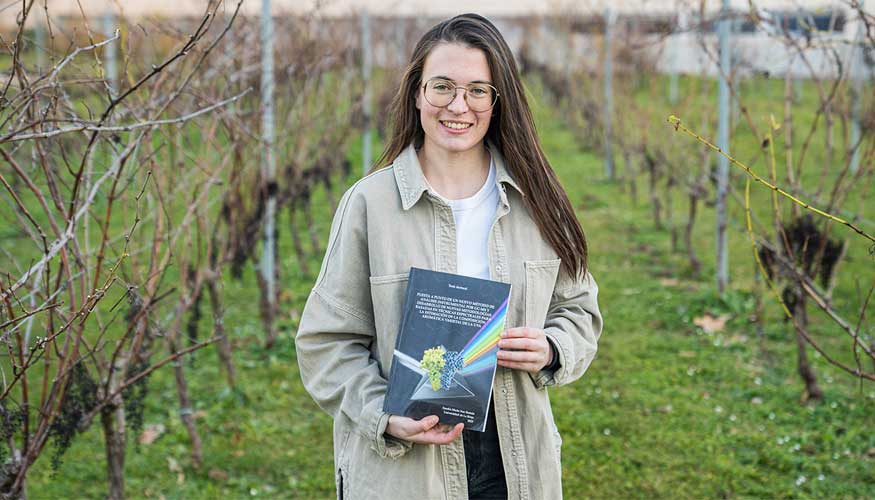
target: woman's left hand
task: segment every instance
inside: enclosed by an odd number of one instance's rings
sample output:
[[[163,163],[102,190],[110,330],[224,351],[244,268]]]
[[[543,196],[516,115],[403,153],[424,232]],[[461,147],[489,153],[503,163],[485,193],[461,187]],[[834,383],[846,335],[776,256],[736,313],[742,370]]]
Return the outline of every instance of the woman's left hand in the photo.
[[[543,329],[520,327],[505,330],[502,334],[498,344],[499,348],[497,355],[498,365],[508,368],[521,370],[536,374],[552,361],[553,351]]]

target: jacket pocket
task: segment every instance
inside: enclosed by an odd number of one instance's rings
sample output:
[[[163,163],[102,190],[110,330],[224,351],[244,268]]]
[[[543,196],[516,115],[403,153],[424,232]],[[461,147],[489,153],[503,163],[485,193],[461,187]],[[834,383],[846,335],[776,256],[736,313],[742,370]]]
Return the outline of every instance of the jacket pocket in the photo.
[[[402,307],[404,303],[409,274],[398,274],[370,277],[370,285],[377,342],[377,352],[372,351],[380,365],[382,376],[387,377],[400,324]]]
[[[539,260],[525,261],[525,326],[535,328],[543,328],[555,286],[560,266],[561,259],[552,259],[550,260]]]

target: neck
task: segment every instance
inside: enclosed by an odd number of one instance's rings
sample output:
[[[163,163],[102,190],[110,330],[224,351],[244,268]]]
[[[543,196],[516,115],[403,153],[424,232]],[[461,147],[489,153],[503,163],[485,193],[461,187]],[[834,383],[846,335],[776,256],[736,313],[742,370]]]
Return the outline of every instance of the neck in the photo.
[[[490,156],[483,142],[476,147],[464,152],[451,152],[431,146],[427,140],[417,154],[423,172],[429,184],[442,196],[449,199],[462,199],[475,195],[482,186],[488,177],[490,162]]]

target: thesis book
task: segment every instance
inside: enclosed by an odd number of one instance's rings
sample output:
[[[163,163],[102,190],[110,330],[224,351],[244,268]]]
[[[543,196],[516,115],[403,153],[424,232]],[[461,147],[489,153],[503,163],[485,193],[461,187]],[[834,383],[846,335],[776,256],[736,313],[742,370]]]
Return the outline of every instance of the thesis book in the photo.
[[[384,412],[418,419],[430,415],[437,415],[441,423],[452,424],[463,422],[467,430],[484,431],[492,393],[492,386],[497,364],[498,341],[504,328],[511,285],[494,281],[411,267],[403,312],[391,366],[387,393],[384,403]]]

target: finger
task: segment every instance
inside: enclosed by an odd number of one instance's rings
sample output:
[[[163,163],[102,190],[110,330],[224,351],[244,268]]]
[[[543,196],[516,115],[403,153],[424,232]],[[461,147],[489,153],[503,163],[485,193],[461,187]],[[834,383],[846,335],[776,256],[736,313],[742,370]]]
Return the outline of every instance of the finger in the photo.
[[[462,431],[464,427],[464,423],[459,423],[454,426],[450,431],[435,436],[435,438],[438,442],[435,444],[448,444],[456,440],[460,436]]]
[[[459,437],[464,429],[464,423],[458,423],[452,430],[449,434],[451,437],[451,441],[453,441]]]
[[[435,427],[439,422],[439,417],[435,415],[430,415],[425,417],[424,417],[418,421],[416,421],[417,425],[415,432],[425,432]]]
[[[535,338],[536,336],[531,328],[523,327],[517,327],[503,331],[501,337],[504,338]]]
[[[410,440],[417,443],[442,445],[450,443],[459,437],[463,428],[463,424],[459,423],[452,427],[446,432],[439,427],[435,427],[427,431],[411,437]]]
[[[530,338],[507,338],[499,341],[498,345],[500,349],[508,349],[521,350],[536,351],[545,350],[546,346],[537,340]]]
[[[509,361],[505,361],[499,360],[497,364],[505,368],[524,371],[537,374],[540,370],[539,365],[531,363],[525,363]]]
[[[513,351],[499,350],[497,354],[497,359],[508,361],[533,363],[541,361],[545,358],[545,354],[543,352],[529,351]]]

